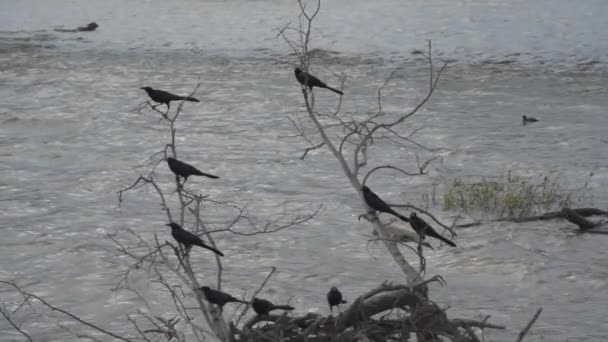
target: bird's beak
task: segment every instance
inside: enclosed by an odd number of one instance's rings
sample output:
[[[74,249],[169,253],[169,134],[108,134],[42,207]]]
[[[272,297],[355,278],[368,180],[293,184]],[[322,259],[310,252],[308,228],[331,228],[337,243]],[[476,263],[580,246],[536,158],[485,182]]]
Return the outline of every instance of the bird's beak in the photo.
[[[142,87],[138,89],[145,90],[145,87]]]
[[[171,224],[165,224],[165,226],[171,226]]]

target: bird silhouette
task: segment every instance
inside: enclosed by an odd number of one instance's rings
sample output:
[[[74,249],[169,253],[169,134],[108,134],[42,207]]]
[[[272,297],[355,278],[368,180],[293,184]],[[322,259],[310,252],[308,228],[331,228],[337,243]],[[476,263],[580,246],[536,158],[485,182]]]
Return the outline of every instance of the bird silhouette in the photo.
[[[139,88],[147,92],[148,96],[155,102],[166,105],[168,110],[170,107],[170,101],[181,101],[200,102],[199,100],[193,97],[187,97],[181,96],[167,92],[162,90],[154,89],[148,86]]]
[[[388,213],[395,216],[399,218],[405,222],[409,222],[408,218],[396,212],[385,202],[369,188],[365,184],[362,188],[364,199],[367,205],[371,208],[377,211],[382,212]]]
[[[194,245],[202,247],[214,252],[215,253],[220,256],[225,256],[222,252],[217,249],[207,245],[202,241],[200,237],[183,229],[180,225],[174,222],[172,222],[165,225],[171,227],[172,231],[172,235],[175,240],[179,243],[183,244],[188,251],[192,245]]]
[[[257,314],[261,316],[268,315],[271,311],[279,309],[290,311],[295,309],[288,305],[276,305],[271,302],[267,300],[254,297],[251,304],[252,304],[253,309]]]
[[[539,120],[535,118],[531,117],[528,117],[524,115],[522,117],[522,122],[524,125],[528,123],[538,122]]]
[[[325,88],[330,90],[343,96],[343,92],[329,86],[316,77],[296,67],[294,70],[295,76],[299,83],[306,86],[312,90],[313,87]]]
[[[202,287],[198,289],[202,291],[207,301],[213,304],[217,305],[222,309],[225,304],[232,302],[236,302],[246,304],[248,304],[248,302],[238,299],[227,293],[217,290],[212,289],[206,286],[202,286]]]
[[[188,177],[194,175],[199,176],[203,176],[214,179],[219,179],[219,177],[211,174],[205,173],[199,170],[195,167],[186,163],[171,157],[168,157],[166,160],[171,171],[177,176],[183,177],[185,183]]]
[[[426,236],[430,236],[440,240],[449,245],[453,247],[457,247],[455,243],[442,236],[434,230],[432,226],[431,226],[421,218],[415,213],[410,213],[410,224],[411,226],[423,240]]]
[[[340,310],[339,305],[347,303],[347,301],[343,299],[342,293],[336,288],[338,287],[331,287],[330,291],[327,294],[327,300],[330,307],[330,311],[333,315],[333,307],[336,306],[338,307],[338,310]]]

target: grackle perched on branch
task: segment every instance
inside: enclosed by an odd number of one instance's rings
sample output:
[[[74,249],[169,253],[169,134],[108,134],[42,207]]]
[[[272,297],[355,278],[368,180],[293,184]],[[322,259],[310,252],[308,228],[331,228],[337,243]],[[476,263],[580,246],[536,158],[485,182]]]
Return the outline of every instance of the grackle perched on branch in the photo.
[[[341,91],[326,85],[326,84],[316,77],[296,67],[294,70],[295,76],[299,83],[306,86],[312,90],[313,87],[325,88],[330,90],[343,96],[343,92]]]
[[[204,173],[193,166],[181,161],[171,157],[169,157],[166,159],[170,169],[175,175],[183,177],[185,182],[189,176],[195,175],[199,176],[203,176],[214,179],[218,179],[220,177],[210,174]]]
[[[412,227],[418,234],[423,240],[425,236],[430,236],[440,240],[449,245],[453,247],[457,247],[455,243],[442,236],[433,229],[429,224],[419,217],[418,217],[416,213],[410,213],[410,224]]]
[[[370,189],[364,185],[362,188],[364,199],[367,205],[371,208],[377,211],[391,214],[399,218],[405,222],[409,222],[408,218],[396,212],[385,202]]]
[[[276,310],[278,309],[290,311],[295,309],[288,305],[276,305],[267,300],[253,297],[252,304],[253,309],[259,316],[268,315],[270,311]]]
[[[248,304],[248,302],[240,300],[227,293],[220,291],[212,289],[206,286],[202,286],[199,290],[203,292],[205,297],[207,301],[213,304],[217,305],[222,309],[225,304],[232,302],[236,302],[246,304]]]
[[[185,97],[177,95],[161,90],[154,89],[148,86],[139,89],[145,90],[150,98],[154,101],[158,103],[167,105],[167,109],[170,109],[170,101],[181,101],[181,100],[193,102],[200,102],[199,100],[193,97]]]
[[[165,225],[171,227],[172,231],[172,235],[177,242],[185,245],[186,249],[190,249],[192,245],[200,246],[214,252],[215,253],[220,256],[225,256],[222,252],[213,247],[209,246],[202,241],[200,237],[183,229],[179,224],[172,222]]]

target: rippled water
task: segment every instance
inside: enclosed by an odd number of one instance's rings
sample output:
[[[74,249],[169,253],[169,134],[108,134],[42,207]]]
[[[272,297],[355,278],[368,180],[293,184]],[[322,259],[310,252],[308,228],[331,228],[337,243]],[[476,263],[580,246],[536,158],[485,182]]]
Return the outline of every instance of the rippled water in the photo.
[[[142,84],[187,94],[200,79],[199,104],[187,104],[178,128],[180,155],[205,170],[222,175],[221,181],[191,180],[190,185],[218,199],[248,205],[252,217],[263,223],[283,203],[299,204],[322,203],[324,208],[312,222],[269,236],[245,238],[218,234],[218,245],[225,253],[226,287],[238,294],[261,282],[271,265],[280,269],[264,296],[291,301],[298,310],[325,310],[324,293],[334,283],[350,298],[384,279],[400,280],[398,271],[381,247],[366,244],[369,229],[355,219],[363,208],[329,153],[316,151],[305,162],[298,160],[304,143],[295,138],[287,116],[303,104],[289,64],[295,61],[284,44],[274,38],[279,27],[296,20],[297,7],[292,1],[114,1],[83,3],[76,1],[0,1],[0,204],[3,238],[0,244],[0,279],[14,279],[50,301],[120,332],[130,329],[120,317],[141,307],[131,294],[111,291],[125,262],[104,235],[128,226],[146,236],[168,234],[164,217],[151,190],[132,193],[119,209],[115,192],[133,181],[145,168],[135,168],[165,144],[168,132],[155,115],[130,112],[144,99]],[[422,205],[422,193],[429,191],[431,183],[445,183],[463,175],[491,176],[508,172],[533,179],[556,174],[568,189],[578,189],[589,182],[586,204],[607,208],[608,164],[606,58],[606,1],[387,1],[336,1],[323,5],[313,46],[331,52],[315,66],[315,72],[334,84],[332,73],[346,73],[344,112],[373,110],[377,89],[392,70],[400,70],[386,91],[385,110],[396,114],[408,108],[425,94],[425,63],[410,53],[432,39],[439,59],[453,61],[432,101],[403,130],[425,127],[418,135],[420,142],[445,149],[428,177],[396,179],[390,174],[370,180],[373,187],[386,198]],[[510,342],[538,306],[546,308],[533,331],[533,340],[567,341],[603,341],[608,334],[608,319],[604,316],[608,293],[605,240],[599,236],[577,235],[570,224],[554,221],[519,224],[499,223],[459,231],[457,250],[444,248],[429,254],[429,274],[443,274],[450,286],[433,289],[433,299],[451,307],[450,316],[482,317],[490,314],[494,322],[508,326],[508,331],[491,333],[494,340]],[[63,329],[41,322],[28,326],[39,340],[65,340]],[[374,163],[390,160],[407,165],[408,150],[374,150]],[[52,32],[57,27],[71,28],[93,20],[101,24],[98,33],[78,34]],[[197,252],[195,261],[205,279],[216,277],[206,252]],[[153,297],[158,289],[136,274],[138,286]],[[333,94],[319,93],[319,105],[330,107],[336,103]],[[520,126],[521,114],[529,114],[542,120],[536,125]],[[158,310],[167,310],[168,299],[157,298]],[[170,180],[168,170],[160,166],[158,178]],[[432,209],[446,221],[456,214]],[[3,321],[1,331],[11,331]]]

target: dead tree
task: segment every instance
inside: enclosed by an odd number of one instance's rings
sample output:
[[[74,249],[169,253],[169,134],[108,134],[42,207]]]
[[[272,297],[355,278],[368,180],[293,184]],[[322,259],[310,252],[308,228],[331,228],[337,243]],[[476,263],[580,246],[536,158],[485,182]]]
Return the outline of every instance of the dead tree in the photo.
[[[162,111],[147,101],[136,109],[140,111],[148,108],[161,116],[161,121],[167,123],[168,143],[158,152],[149,157],[143,166],[150,167],[149,171],[139,176],[130,186],[118,191],[119,205],[123,203],[127,194],[143,187],[152,189],[165,217],[159,216],[159,226],[164,228],[161,234],[148,234],[135,228],[124,228],[106,235],[117,247],[117,259],[129,261],[116,264],[124,268],[114,290],[135,293],[143,309],[128,313],[120,319],[132,326],[132,334],[123,335],[113,332],[50,303],[10,281],[0,281],[11,290],[21,294],[22,299],[0,307],[0,311],[15,330],[28,340],[32,340],[17,314],[40,305],[59,313],[84,326],[84,331],[69,330],[71,334],[96,340],[94,334],[101,334],[121,341],[182,341],[191,340],[202,341],[212,337],[224,341],[233,341],[233,336],[222,310],[215,310],[203,298],[202,292],[198,290],[202,285],[199,279],[205,278],[205,285],[211,285],[210,279],[214,279],[216,289],[221,289],[223,282],[223,264],[220,256],[205,252],[205,258],[214,261],[216,268],[215,274],[207,275],[195,268],[192,258],[200,253],[190,251],[179,244],[171,237],[171,230],[164,225],[168,222],[174,222],[204,239],[206,244],[216,247],[215,237],[220,234],[232,234],[240,236],[275,233],[314,218],[319,207],[303,207],[296,210],[285,210],[274,216],[272,220],[260,226],[246,209],[233,203],[215,201],[207,195],[195,192],[176,175],[171,183],[155,172],[160,165],[164,166],[167,157],[178,158],[177,132],[176,122],[182,116],[183,100],[174,111]],[[145,272],[147,282],[155,285],[155,297],[160,293],[171,300],[174,314],[168,317],[161,316],[156,312],[166,312],[168,307],[154,307],[155,300],[140,292],[132,283],[131,275],[135,272]],[[214,218],[215,224],[211,225],[205,213],[210,206],[221,209],[225,216]],[[274,269],[263,283],[267,282]],[[199,86],[189,95],[193,95]]]

